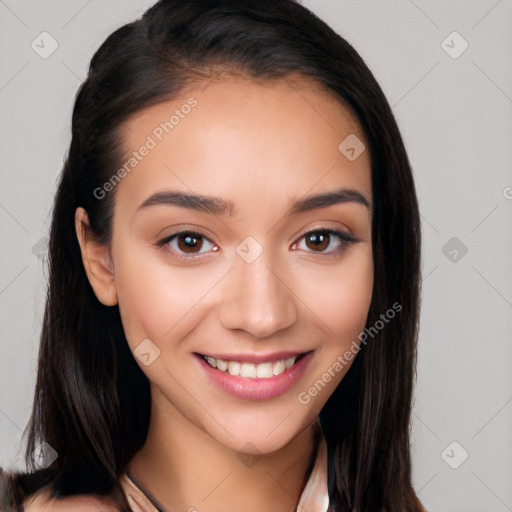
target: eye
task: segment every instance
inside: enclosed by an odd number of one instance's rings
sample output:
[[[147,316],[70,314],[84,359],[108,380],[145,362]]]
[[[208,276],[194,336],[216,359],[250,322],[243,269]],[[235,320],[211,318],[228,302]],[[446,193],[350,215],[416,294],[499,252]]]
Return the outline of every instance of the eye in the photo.
[[[189,259],[205,253],[209,250],[217,251],[219,247],[215,245],[207,238],[199,233],[191,231],[182,231],[177,233],[170,235],[158,242],[158,246],[162,247],[165,246],[175,253],[178,259]],[[206,250],[202,252],[200,250],[206,247]],[[188,256],[183,256],[183,254],[190,255]]]
[[[211,242],[208,238],[198,232],[190,231],[181,231],[170,235],[159,241],[156,245],[169,249],[177,259],[184,260],[189,260],[211,251],[215,252],[219,250],[219,247]],[[306,249],[304,249],[301,243],[294,243],[291,248],[295,249],[298,248],[307,252],[317,253],[322,255],[329,256],[334,255],[341,252],[350,245],[357,242],[358,240],[343,232],[335,230],[321,228],[306,233],[301,238],[304,242]]]
[[[350,245],[357,242],[358,240],[343,232],[335,230],[325,229],[316,229],[305,234],[301,237],[301,241],[304,240],[304,244],[294,243],[291,247],[295,249],[299,246],[302,250],[304,245],[306,246],[306,252],[310,252],[328,255],[341,252]],[[327,251],[328,247],[331,249]]]

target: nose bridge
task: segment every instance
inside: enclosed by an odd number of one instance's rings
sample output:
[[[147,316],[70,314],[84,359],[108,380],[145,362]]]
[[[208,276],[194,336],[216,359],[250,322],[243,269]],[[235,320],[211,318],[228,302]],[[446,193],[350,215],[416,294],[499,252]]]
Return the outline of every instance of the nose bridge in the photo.
[[[293,294],[286,284],[285,276],[280,274],[270,252],[262,251],[254,260],[246,255],[254,256],[255,247],[249,241],[248,245],[240,244],[235,255],[233,268],[229,274],[229,280],[225,283],[226,289],[220,308],[221,322],[225,328],[245,330],[255,337],[261,338],[267,337],[280,330],[290,326],[296,321],[297,311],[295,299]]]

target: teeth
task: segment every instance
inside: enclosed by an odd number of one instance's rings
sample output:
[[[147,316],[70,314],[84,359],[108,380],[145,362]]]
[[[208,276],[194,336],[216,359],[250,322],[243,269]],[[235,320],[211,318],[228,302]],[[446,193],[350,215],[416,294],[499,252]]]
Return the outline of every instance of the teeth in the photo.
[[[278,375],[282,373],[286,370],[286,365],[284,360],[279,360],[281,361],[274,361],[272,365],[272,369],[273,375]]]
[[[285,364],[287,369],[291,367],[295,362],[296,357],[292,357],[287,359],[286,358]]]
[[[238,376],[240,373],[240,368],[241,366],[239,362],[233,361],[229,361],[227,369],[229,374],[230,373],[231,375]]]
[[[221,359],[217,359],[207,356],[205,358],[208,364],[214,368],[234,376],[240,376],[246,378],[261,378],[259,379],[269,378],[281,374],[295,364],[297,357],[292,357],[285,359],[271,362],[267,362],[258,364],[254,364],[246,362],[230,361],[226,361]]]
[[[216,367],[220,370],[225,372],[227,370],[228,366],[227,362],[221,359],[216,360],[212,358],[207,358],[208,363],[209,361],[209,359],[213,359],[214,362],[216,362]],[[215,366],[210,363],[211,366],[215,367]]]
[[[268,378],[273,376],[273,374],[272,363],[268,362],[268,363],[259,364],[255,369],[256,369],[256,374],[257,378]]]
[[[243,377],[250,378],[256,378],[257,374],[256,366],[254,364],[248,363],[242,363],[240,367],[240,371],[239,375]]]

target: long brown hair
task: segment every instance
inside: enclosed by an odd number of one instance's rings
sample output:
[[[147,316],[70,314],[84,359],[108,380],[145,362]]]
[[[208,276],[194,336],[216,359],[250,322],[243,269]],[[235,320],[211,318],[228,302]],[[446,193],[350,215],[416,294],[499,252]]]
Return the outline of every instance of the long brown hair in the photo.
[[[107,307],[98,302],[86,277],[75,232],[74,211],[80,206],[86,209],[93,232],[104,243],[110,242],[114,192],[99,200],[94,193],[122,163],[120,126],[132,113],[176,96],[193,79],[207,79],[219,71],[238,72],[250,77],[269,80],[298,73],[309,78],[354,112],[368,141],[372,164],[374,289],[366,327],[374,326],[393,303],[401,306],[400,315],[362,346],[351,368],[319,415],[328,445],[328,486],[331,511],[421,511],[412,486],[409,435],[420,299],[420,228],[418,206],[410,164],[392,110],[374,77],[354,48],[305,7],[292,0],[160,0],[138,20],[122,27],[109,36],[92,58],[88,75],[77,94],[72,117],[72,139],[55,198],[49,242],[49,281],[41,339],[37,378],[32,415],[29,421],[26,454],[27,472],[14,474],[19,496],[28,496],[49,483],[53,497],[81,494],[109,495],[122,510],[129,510],[118,479],[146,439],[151,405],[149,382],[136,363],[125,338],[117,306]],[[47,468],[36,467],[32,458],[33,451],[44,441],[59,454]]]

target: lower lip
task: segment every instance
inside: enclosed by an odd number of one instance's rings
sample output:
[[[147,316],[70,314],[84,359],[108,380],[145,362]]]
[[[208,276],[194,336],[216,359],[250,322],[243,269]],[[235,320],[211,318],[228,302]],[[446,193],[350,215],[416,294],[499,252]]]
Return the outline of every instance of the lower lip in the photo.
[[[234,376],[214,368],[207,363],[201,356],[197,356],[200,365],[207,376],[214,384],[231,395],[247,400],[264,400],[276,397],[284,393],[296,382],[300,379],[312,358],[313,352],[310,352],[305,355],[291,367],[281,374],[273,377],[263,379]]]

